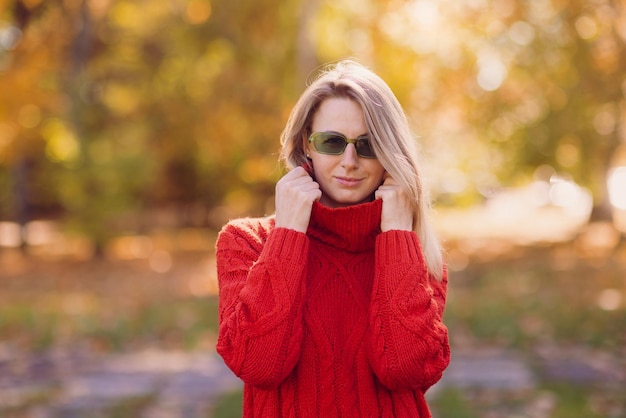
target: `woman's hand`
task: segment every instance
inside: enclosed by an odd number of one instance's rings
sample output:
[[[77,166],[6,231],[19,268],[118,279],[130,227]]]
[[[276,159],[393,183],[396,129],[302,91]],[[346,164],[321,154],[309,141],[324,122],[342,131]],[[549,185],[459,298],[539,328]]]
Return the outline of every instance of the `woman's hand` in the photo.
[[[311,214],[313,202],[321,199],[322,193],[317,182],[316,183],[303,167],[297,167],[289,172],[277,182],[275,198],[276,206],[276,221],[275,226],[292,229],[306,234]]]
[[[384,232],[391,230],[405,230],[409,231],[413,230],[413,212],[410,200],[406,194],[390,175],[386,174],[382,185],[375,191],[375,198],[383,200],[381,220],[381,231]]]

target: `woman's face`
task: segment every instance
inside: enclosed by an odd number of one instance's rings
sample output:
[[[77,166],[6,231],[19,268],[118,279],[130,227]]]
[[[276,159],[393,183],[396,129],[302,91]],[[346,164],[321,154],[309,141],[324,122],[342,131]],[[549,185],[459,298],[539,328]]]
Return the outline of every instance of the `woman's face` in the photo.
[[[333,208],[344,207],[370,201],[374,192],[382,183],[385,171],[378,159],[365,158],[358,156],[354,144],[349,143],[342,155],[328,155],[317,152],[312,144],[307,143],[306,147],[311,159],[315,178],[320,186],[322,193],[320,201],[323,205]],[[368,133],[362,110],[356,102],[347,98],[329,98],[322,102],[313,118],[312,125],[312,132],[336,131],[343,134],[348,138],[355,138]]]

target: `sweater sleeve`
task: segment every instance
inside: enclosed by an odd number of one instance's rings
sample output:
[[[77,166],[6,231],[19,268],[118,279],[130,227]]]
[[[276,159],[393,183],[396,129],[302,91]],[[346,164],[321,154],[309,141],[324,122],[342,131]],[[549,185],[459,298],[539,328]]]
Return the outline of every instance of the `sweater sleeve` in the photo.
[[[450,352],[447,329],[442,320],[446,297],[447,283],[447,271],[444,267],[443,277],[440,282],[429,276],[419,240],[416,233],[392,230],[378,235],[376,243],[376,266],[370,313],[369,352],[370,363],[378,379],[391,390],[405,388],[426,390],[440,379],[450,360]]]
[[[246,383],[262,387],[277,387],[293,369],[299,358],[302,338],[302,308],[304,296],[304,280],[308,239],[305,234],[282,228],[274,229],[266,236],[267,240],[263,243],[252,231],[230,224],[221,231],[216,244],[217,266],[219,289],[219,335],[216,349],[234,373]]]

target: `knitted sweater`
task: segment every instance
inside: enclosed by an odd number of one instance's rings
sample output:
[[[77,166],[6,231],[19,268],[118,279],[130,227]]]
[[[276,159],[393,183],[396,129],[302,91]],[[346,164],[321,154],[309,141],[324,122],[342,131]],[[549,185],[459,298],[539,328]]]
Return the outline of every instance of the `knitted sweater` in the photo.
[[[440,379],[450,357],[447,330],[442,321],[446,295],[447,272],[441,282],[429,277],[418,237],[414,232],[392,230],[381,234],[380,228],[382,200],[375,201],[345,208],[331,209],[318,203],[314,204],[307,234],[284,228],[274,228],[274,217],[233,220],[222,229],[217,241],[217,265],[219,285],[219,334],[217,350],[230,368],[244,383],[244,417],[313,417],[317,418],[348,417],[431,417],[423,393]]]

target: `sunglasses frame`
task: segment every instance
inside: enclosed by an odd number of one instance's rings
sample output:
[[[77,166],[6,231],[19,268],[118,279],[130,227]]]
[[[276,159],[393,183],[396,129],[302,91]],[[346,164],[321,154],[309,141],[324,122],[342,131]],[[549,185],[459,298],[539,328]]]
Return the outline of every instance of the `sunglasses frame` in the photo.
[[[369,134],[364,134],[352,139],[341,133],[333,131],[318,131],[320,132],[315,132],[310,135],[308,140],[309,144],[313,144],[314,149],[319,153],[327,155],[341,155],[346,151],[347,145],[351,143],[354,144],[357,154],[360,157],[370,159],[377,159],[376,155],[371,156],[367,155],[363,155],[359,152],[359,148],[357,145],[359,142],[365,139],[369,141]],[[320,137],[328,139],[330,137],[337,137],[342,138],[345,142],[343,147],[339,153],[324,152],[317,148],[317,144],[315,140]],[[369,149],[374,153],[373,149],[370,144]]]

